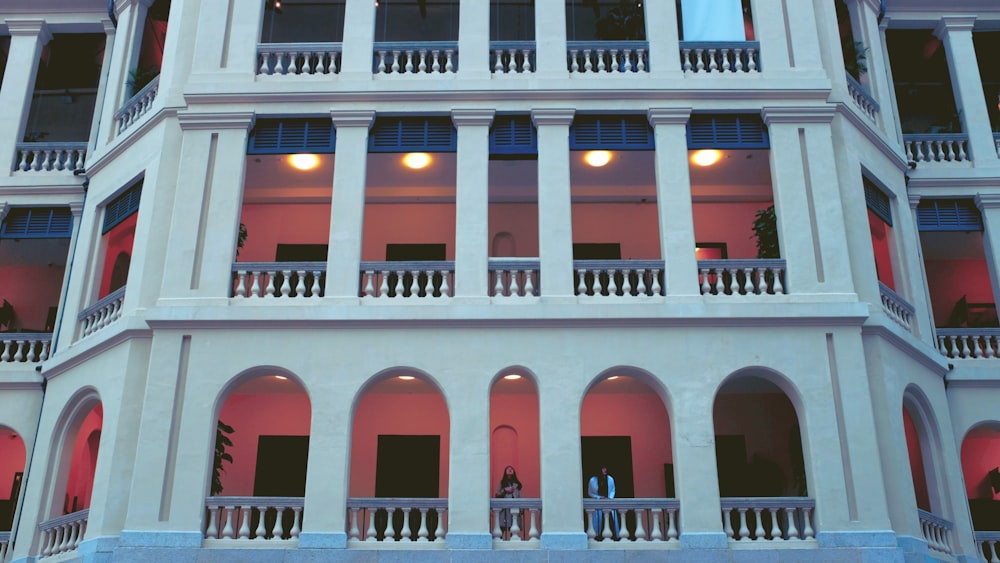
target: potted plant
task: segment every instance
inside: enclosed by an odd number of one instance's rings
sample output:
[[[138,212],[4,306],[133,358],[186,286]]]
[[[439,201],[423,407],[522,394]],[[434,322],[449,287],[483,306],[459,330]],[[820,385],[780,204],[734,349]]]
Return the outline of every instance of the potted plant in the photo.
[[[757,211],[752,227],[754,234],[757,251],[757,258],[761,259],[780,258],[780,253],[775,208],[773,204],[768,207]]]
[[[222,493],[223,487],[221,480],[221,473],[225,471],[222,463],[227,462],[231,464],[233,461],[232,455],[226,452],[227,447],[234,446],[228,435],[234,432],[233,428],[218,420],[217,423],[217,431],[215,445],[213,472],[210,495],[215,496]]]
[[[861,75],[866,73],[868,69],[866,62],[868,50],[862,41],[854,41],[850,38],[842,38],[842,46],[845,69],[855,80],[860,80]]]

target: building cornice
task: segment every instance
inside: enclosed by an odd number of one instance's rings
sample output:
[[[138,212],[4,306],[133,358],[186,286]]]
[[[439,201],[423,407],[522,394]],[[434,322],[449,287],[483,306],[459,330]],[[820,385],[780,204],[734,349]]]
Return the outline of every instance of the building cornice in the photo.
[[[908,196],[909,207],[910,205],[911,210],[917,208],[922,197],[918,194],[908,193],[907,198]]]
[[[903,336],[897,333],[895,324],[886,317],[884,323],[874,320],[867,323],[862,327],[862,336],[878,336],[925,367],[943,378],[948,372],[948,361],[935,349],[909,335]]]
[[[248,130],[253,125],[255,116],[254,112],[202,112],[178,111],[177,118],[181,129],[186,131],[191,130],[213,130],[236,129]]]
[[[907,168],[907,162],[904,153],[895,145],[890,143],[854,111],[844,103],[837,103],[837,109],[838,113],[852,123],[857,131],[863,135],[888,159],[895,164],[900,171],[905,171]]]
[[[532,120],[535,126],[551,125],[554,126],[567,126],[572,124],[575,113],[575,109],[533,109],[531,112]]]
[[[760,111],[765,124],[769,126],[773,124],[787,124],[832,123],[834,117],[837,113],[836,107],[832,105],[826,106],[798,107],[765,107]]]
[[[974,198],[975,204],[980,211],[984,211],[987,209],[996,209],[1000,208],[1000,194],[986,193],[988,194],[977,193]]]
[[[940,21],[933,32],[934,36],[944,40],[950,32],[967,32],[971,33],[974,27],[976,19],[976,15],[946,15],[941,17]]]
[[[337,129],[348,127],[357,127],[370,128],[373,122],[376,112],[368,110],[331,110],[330,114],[332,122]]]
[[[452,111],[452,118],[453,122],[456,127],[467,126],[491,126],[496,112],[492,109],[457,109]]]
[[[117,136],[113,141],[103,148],[106,152],[98,153],[92,161],[88,161],[86,169],[88,175],[92,177],[104,167],[113,162],[138,141],[138,139],[146,134],[167,118],[177,115],[177,108],[162,108],[151,115],[148,113],[141,118],[138,125]]]
[[[692,108],[689,107],[685,108],[652,108],[648,110],[647,115],[650,124],[655,127],[657,125],[686,125],[690,119]]]
[[[46,44],[53,38],[45,21],[40,19],[12,19],[5,22],[9,33],[13,36],[37,37],[42,44]]]

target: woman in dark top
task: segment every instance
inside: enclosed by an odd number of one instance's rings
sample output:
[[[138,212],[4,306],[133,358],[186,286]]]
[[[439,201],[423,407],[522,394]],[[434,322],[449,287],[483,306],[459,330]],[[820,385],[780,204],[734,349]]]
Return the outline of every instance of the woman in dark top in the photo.
[[[505,467],[498,489],[496,489],[495,498],[521,498],[522,485],[517,477],[515,469],[509,465]],[[510,529],[512,521],[512,517],[510,509],[505,508],[500,511],[499,518],[499,524],[501,531],[501,538],[505,540],[510,539]]]

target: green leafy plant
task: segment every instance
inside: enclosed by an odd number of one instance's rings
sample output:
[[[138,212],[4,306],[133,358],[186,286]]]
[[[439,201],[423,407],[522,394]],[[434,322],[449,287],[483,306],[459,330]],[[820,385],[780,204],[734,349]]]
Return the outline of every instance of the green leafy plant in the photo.
[[[233,463],[232,455],[226,452],[227,447],[234,446],[228,435],[235,433],[233,428],[218,420],[217,423],[217,431],[215,445],[213,473],[210,495],[214,496],[222,493],[223,487],[221,480],[221,473],[225,472],[223,465],[224,462]]]
[[[601,40],[640,40],[644,38],[645,28],[643,8],[638,0],[619,0],[618,5],[596,20],[596,37]]]
[[[237,249],[236,254],[239,255],[239,249],[243,248],[247,239],[248,235],[248,231],[246,225],[242,221],[239,226],[237,245]]]
[[[842,46],[845,68],[850,75],[856,79],[860,79],[860,76],[869,70],[866,63],[868,50],[862,41],[854,41],[849,38],[842,38]]]
[[[757,258],[761,259],[780,258],[780,252],[775,207],[772,205],[768,207],[757,211],[752,227],[756,241],[757,253]]]
[[[147,66],[130,71],[128,77],[127,84],[133,96],[154,80],[160,73],[160,68],[153,66]]]

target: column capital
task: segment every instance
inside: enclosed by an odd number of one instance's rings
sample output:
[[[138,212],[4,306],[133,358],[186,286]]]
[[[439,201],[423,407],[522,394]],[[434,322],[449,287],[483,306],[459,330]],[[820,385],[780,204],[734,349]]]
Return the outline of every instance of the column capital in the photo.
[[[104,32],[107,36],[111,36],[115,35],[116,31],[116,27],[113,22],[109,19],[102,19],[101,22]]]
[[[693,108],[650,108],[647,113],[647,117],[650,124],[655,127],[657,125],[668,125],[672,124],[683,125],[687,125]]]
[[[908,195],[908,200],[911,210],[915,210],[918,206],[921,199],[921,195],[910,193]]]
[[[940,39],[944,40],[950,32],[972,32],[976,19],[976,15],[948,15],[942,17],[940,21],[934,30],[933,34]]]
[[[253,112],[196,112],[183,111],[176,114],[182,130],[205,130],[238,129],[249,130],[253,125],[255,116]]]
[[[0,203],[0,222],[2,222],[5,218],[9,212],[11,208],[9,202],[4,201]]]
[[[68,206],[73,217],[76,218],[80,218],[82,215],[84,204],[83,202],[70,202]]]
[[[876,14],[881,11],[881,4],[880,0],[856,0],[857,4],[862,6],[866,6]]]
[[[452,118],[453,122],[456,127],[467,126],[491,126],[495,113],[494,109],[457,109],[452,111]]]
[[[885,15],[878,24],[879,30],[883,33],[888,29],[891,23],[892,19],[889,15]]]
[[[154,0],[114,0],[114,6],[115,14],[120,15],[127,7],[141,5],[147,8],[152,5]]]
[[[42,44],[46,44],[53,38],[45,21],[40,19],[14,19],[6,21],[7,28],[11,36],[20,36],[37,37]]]
[[[765,125],[777,124],[778,123],[799,124],[814,123],[827,124],[831,123],[836,114],[836,109],[832,106],[814,106],[810,107],[764,107],[762,110],[762,117]]]
[[[357,127],[370,128],[374,120],[375,112],[368,110],[332,110],[330,114],[332,122],[337,129],[349,127]]]
[[[1000,194],[988,194],[976,193],[974,200],[975,204],[981,212],[987,209],[996,209],[1000,208]]]
[[[531,113],[532,119],[535,126],[548,125],[571,125],[575,114],[575,109],[562,109],[556,108],[550,109],[533,109]]]

